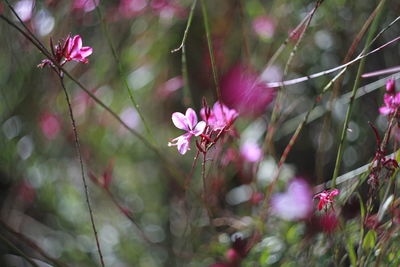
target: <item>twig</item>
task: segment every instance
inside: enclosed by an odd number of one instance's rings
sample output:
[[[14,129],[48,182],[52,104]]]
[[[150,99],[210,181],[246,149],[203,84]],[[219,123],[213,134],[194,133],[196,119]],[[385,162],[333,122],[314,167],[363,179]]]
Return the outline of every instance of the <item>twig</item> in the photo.
[[[184,47],[186,42],[187,35],[189,31],[190,26],[192,21],[193,16],[195,7],[197,2],[197,0],[193,0],[190,10],[190,11],[187,22],[186,26],[181,43],[179,47],[175,49],[171,50],[171,53],[174,53],[178,51]]]
[[[93,213],[89,197],[88,188],[85,176],[84,171],[83,161],[81,152],[80,147],[79,137],[74,117],[70,100],[68,94],[68,93],[64,84],[62,74],[58,77],[60,78],[60,82],[64,92],[68,107],[73,130],[74,134],[75,140],[76,151],[78,155],[80,165],[82,181],[83,181],[85,197],[89,212],[91,223],[92,228],[95,236],[96,244],[101,264],[104,267],[104,262],[102,253],[99,241],[95,223],[94,220]]]

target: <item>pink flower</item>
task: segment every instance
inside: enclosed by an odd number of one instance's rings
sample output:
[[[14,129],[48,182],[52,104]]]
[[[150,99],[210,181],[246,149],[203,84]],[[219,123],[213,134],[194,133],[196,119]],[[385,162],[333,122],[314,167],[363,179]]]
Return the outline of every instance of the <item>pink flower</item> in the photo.
[[[328,205],[334,202],[333,197],[334,197],[340,193],[341,192],[337,189],[332,189],[334,190],[325,190],[322,192],[315,195],[314,198],[319,198],[318,209],[319,210],[321,210]]]
[[[202,134],[207,124],[203,121],[198,122],[196,113],[192,108],[188,108],[185,115],[179,112],[174,112],[172,115],[172,120],[175,126],[178,128],[186,131],[186,133],[174,139],[168,143],[168,146],[177,146],[179,153],[183,155],[189,150],[190,150],[189,145],[190,147],[190,140],[192,136],[198,136]]]
[[[241,146],[240,150],[242,157],[249,162],[257,162],[262,159],[263,154],[262,150],[258,144],[251,142],[246,142]]]
[[[216,131],[220,130],[224,128],[229,128],[229,126],[231,126],[238,116],[238,112],[234,109],[230,109],[222,103],[218,102],[216,102],[213,107],[213,108],[208,111],[210,112],[207,112],[206,108],[202,108],[200,112],[200,114],[203,120],[205,120],[212,129],[212,130]]]
[[[261,114],[265,111],[267,107],[272,101],[274,99],[275,93],[274,89],[267,87],[264,82],[259,80],[259,76],[248,67],[241,64],[236,64],[231,70],[224,74],[221,80],[221,89],[222,99],[224,103],[238,111],[242,115],[256,116]]]
[[[290,182],[287,191],[288,192],[276,194],[272,197],[271,203],[274,213],[283,219],[291,221],[296,220],[304,219],[308,217],[311,213],[313,204],[312,201],[312,193],[308,184],[302,179],[296,178]]]
[[[384,94],[384,106],[383,106],[379,108],[379,112],[383,115],[391,115],[395,113],[397,109],[400,105],[400,92],[396,94],[395,80],[391,79],[389,79],[386,84],[386,89],[387,93]]]
[[[82,39],[79,35],[75,35],[75,36],[71,38],[72,37],[68,36],[64,46],[64,56],[67,62],[73,60],[84,63],[88,63],[88,59],[86,57],[90,56],[94,50],[90,47],[82,47]]]
[[[253,20],[252,26],[254,31],[262,38],[266,39],[270,38],[274,35],[275,29],[275,25],[268,17],[264,16],[259,16]]]
[[[396,90],[396,86],[395,81],[394,79],[389,79],[386,83],[386,91],[390,94],[394,94]]]

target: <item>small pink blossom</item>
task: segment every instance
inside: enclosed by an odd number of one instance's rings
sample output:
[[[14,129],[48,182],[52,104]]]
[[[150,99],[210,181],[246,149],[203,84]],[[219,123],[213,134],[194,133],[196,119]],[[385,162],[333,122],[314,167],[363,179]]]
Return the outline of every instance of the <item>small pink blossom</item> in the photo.
[[[275,26],[274,22],[267,17],[265,16],[259,16],[253,20],[252,26],[254,31],[262,38],[267,39],[273,37],[275,30]]]
[[[290,182],[287,191],[288,192],[275,194],[272,198],[271,203],[274,213],[283,219],[291,221],[295,220],[299,220],[307,218],[311,214],[312,208],[312,193],[310,187],[303,179],[297,178]]]
[[[337,189],[332,189],[334,190],[324,190],[323,192],[319,193],[314,196],[314,199],[318,198],[319,200],[318,206],[318,210],[322,210],[325,207],[334,202],[334,200],[333,198],[341,192]]]
[[[393,79],[389,79],[386,84],[386,89],[387,93],[384,94],[384,106],[380,107],[379,110],[380,113],[385,116],[394,114],[399,106],[400,106],[400,92],[396,93],[395,81]]]
[[[192,136],[197,136],[201,135],[204,131],[207,124],[203,121],[198,122],[196,113],[192,108],[188,108],[185,115],[179,112],[174,112],[172,115],[172,120],[175,126],[180,129],[186,131],[186,133],[172,140],[168,144],[168,146],[177,146],[179,153],[183,155],[189,150],[190,150],[189,145],[190,147],[190,140]]]
[[[253,142],[246,142],[241,146],[240,150],[242,157],[249,162],[253,162],[252,163],[260,161],[263,155],[263,154],[262,150],[259,145]]]
[[[396,90],[396,86],[395,81],[394,79],[389,79],[386,83],[386,91],[391,94],[394,94]]]
[[[67,62],[73,60],[84,63],[88,63],[88,59],[86,57],[90,56],[94,50],[90,47],[82,47],[82,39],[79,35],[75,35],[75,36],[71,38],[72,37],[68,36],[64,47],[64,56]]]
[[[213,108],[209,110],[209,113],[206,109],[208,108],[202,108],[200,112],[202,119],[206,121],[211,128],[215,131],[221,130],[224,128],[226,129],[230,127],[239,115],[237,111],[234,109],[229,109],[227,106],[220,102],[216,102],[213,107]]]

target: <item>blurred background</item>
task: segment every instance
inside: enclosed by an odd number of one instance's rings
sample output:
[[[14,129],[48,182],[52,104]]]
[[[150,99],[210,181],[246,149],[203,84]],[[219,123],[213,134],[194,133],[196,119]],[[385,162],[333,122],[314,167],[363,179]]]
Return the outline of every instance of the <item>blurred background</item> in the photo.
[[[324,1],[316,12],[285,74],[284,68],[300,34],[290,34],[316,5],[314,1],[293,1],[229,0],[203,1],[207,10],[215,59],[223,101],[241,113],[235,123],[237,135],[224,150],[224,157],[211,153],[206,175],[216,222],[212,226],[203,205],[200,159],[195,168],[188,193],[183,190],[182,182],[191,170],[196,151],[194,142],[186,155],[180,155],[175,147],[168,147],[167,142],[183,133],[171,123],[171,113],[178,111],[184,113],[187,107],[193,107],[199,116],[203,96],[211,107],[217,101],[200,0],[196,4],[186,42],[186,78],[182,70],[182,50],[170,53],[181,44],[192,2],[188,0],[114,0],[104,1],[80,0],[20,0],[10,2],[27,26],[48,49],[51,37],[54,43],[70,34],[82,36],[83,45],[94,48],[88,64],[69,62],[64,67],[126,123],[153,143],[168,163],[163,162],[158,155],[125,128],[67,77],[65,82],[77,124],[88,187],[99,238],[106,266],[205,266],[224,261],[226,251],[239,237],[245,239],[255,219],[258,204],[266,187],[271,181],[276,163],[305,112],[309,110],[315,98],[332,78],[333,74],[286,87],[282,99],[280,117],[271,147],[263,157],[253,151],[247,157],[243,145],[251,143],[257,152],[262,146],[279,89],[268,88],[266,83],[297,78],[341,65],[354,39],[379,1]],[[36,67],[45,57],[24,37],[2,20],[0,24],[0,202],[2,226],[0,248],[5,264],[21,260],[7,242],[12,243],[27,254],[44,262],[50,262],[7,227],[32,240],[51,257],[72,266],[99,266],[99,260],[87,208],[68,109],[58,76],[49,68],[40,69]],[[300,176],[311,185],[316,185],[331,178],[336,158],[339,136],[347,108],[348,94],[352,88],[357,67],[351,66],[337,86],[338,96],[332,105],[332,112],[326,112],[331,93],[325,95],[289,155],[276,190],[283,191],[291,177]],[[345,173],[369,162],[376,149],[375,137],[367,122],[371,122],[383,131],[388,119],[379,115],[385,81],[371,87],[372,83],[388,75],[361,79],[361,86],[373,91],[357,99],[349,126],[341,173]],[[305,224],[282,223],[272,218],[269,224],[269,234],[247,259],[243,266],[292,266],[308,259],[298,257],[301,246],[298,242],[305,232]],[[400,46],[396,43],[366,58],[365,73],[399,65]],[[400,2],[387,0],[377,30],[384,29],[400,12]],[[374,43],[374,48],[399,36],[400,27],[396,24]],[[130,88],[149,128],[149,133],[129,97],[125,82]],[[289,36],[286,48],[267,70],[266,64]],[[21,25],[2,0],[0,12],[16,24]],[[365,42],[364,37],[351,58],[355,58],[361,51]],[[322,265],[324,258],[323,251],[317,251]],[[110,41],[114,47],[118,60],[113,56]],[[330,125],[322,136],[324,124]]]

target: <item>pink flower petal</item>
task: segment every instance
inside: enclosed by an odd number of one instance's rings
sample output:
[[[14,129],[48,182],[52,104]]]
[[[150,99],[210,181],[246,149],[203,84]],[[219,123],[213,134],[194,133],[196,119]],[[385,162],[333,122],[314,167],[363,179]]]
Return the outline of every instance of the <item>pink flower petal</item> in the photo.
[[[186,112],[186,116],[188,124],[190,130],[194,129],[194,128],[197,123],[197,116],[195,112],[192,108],[188,108]]]
[[[192,132],[195,136],[199,136],[200,135],[204,132],[206,125],[207,124],[203,121],[200,121],[196,126],[194,130],[192,130]]]
[[[337,189],[333,189],[330,193],[330,195],[328,196],[332,197],[337,195],[341,192]]]
[[[379,108],[379,111],[382,115],[386,115],[390,114],[391,110],[391,109],[385,106]]]
[[[178,112],[174,112],[172,115],[172,119],[173,123],[177,128],[188,131],[191,130],[188,127],[188,123],[186,117],[182,113]]]
[[[190,144],[190,138],[188,138],[183,135],[179,139],[177,145],[178,150],[180,154],[184,155],[187,151],[188,150],[190,150],[189,146]]]
[[[90,47],[82,47],[80,51],[80,55],[84,58],[85,58],[91,55],[93,51],[94,50]]]

